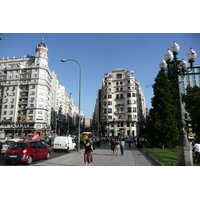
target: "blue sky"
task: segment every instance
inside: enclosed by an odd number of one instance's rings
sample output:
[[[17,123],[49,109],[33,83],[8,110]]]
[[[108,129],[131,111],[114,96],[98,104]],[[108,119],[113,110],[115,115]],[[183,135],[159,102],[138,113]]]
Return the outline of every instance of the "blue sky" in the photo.
[[[200,33],[173,33],[175,34],[169,33],[44,33],[45,44],[48,46],[49,51],[48,55],[50,72],[54,70],[61,85],[65,86],[66,92],[71,93],[75,103],[78,107],[78,96],[79,66],[74,62],[69,62],[61,63],[59,59],[75,59],[80,63],[82,70],[81,109],[88,118],[92,117],[97,96],[98,89],[100,89],[105,72],[106,74],[117,68],[124,68],[127,70],[133,70],[135,73],[135,77],[140,83],[145,94],[147,107],[151,109],[151,99],[153,96],[153,91],[152,87],[145,87],[152,84],[153,84],[159,70],[159,64],[168,48],[170,48],[174,41],[178,43],[180,47],[178,58],[180,59],[184,58],[186,61],[186,55],[191,46],[196,51],[197,55],[195,65],[200,65]],[[42,37],[42,33],[2,33],[3,38],[0,42],[0,58],[5,57],[22,57],[28,54],[35,55],[35,48],[37,44],[41,42]]]

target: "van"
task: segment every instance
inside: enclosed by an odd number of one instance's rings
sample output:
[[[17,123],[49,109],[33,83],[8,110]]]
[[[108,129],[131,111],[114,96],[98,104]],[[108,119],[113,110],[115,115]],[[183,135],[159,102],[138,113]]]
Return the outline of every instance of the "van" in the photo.
[[[75,148],[76,144],[73,138],[69,136],[59,136],[55,138],[53,147],[53,151],[55,152],[59,150],[63,150],[67,152],[69,152],[69,150],[75,150]]]

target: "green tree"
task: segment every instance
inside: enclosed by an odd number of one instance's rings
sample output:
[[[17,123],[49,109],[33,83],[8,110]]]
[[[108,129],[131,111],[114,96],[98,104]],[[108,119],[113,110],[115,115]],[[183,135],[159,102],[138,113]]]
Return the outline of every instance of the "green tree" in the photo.
[[[185,103],[185,108],[186,110],[189,114],[191,119],[190,124],[191,122],[193,132],[196,133],[200,133],[200,87],[197,86],[191,87],[189,84],[186,89],[186,94],[182,94],[182,98],[184,103]]]
[[[176,120],[176,116],[177,106],[173,101],[173,97],[171,93],[172,88],[171,90],[172,85],[168,79],[168,74],[163,71],[159,71],[159,72],[155,80],[155,84],[153,86],[154,92],[154,96],[151,101],[152,105],[152,107],[150,110],[150,120],[148,124],[148,139],[151,143],[153,146],[157,146],[162,143],[162,149],[166,146],[173,146],[174,144],[178,139],[178,129]]]

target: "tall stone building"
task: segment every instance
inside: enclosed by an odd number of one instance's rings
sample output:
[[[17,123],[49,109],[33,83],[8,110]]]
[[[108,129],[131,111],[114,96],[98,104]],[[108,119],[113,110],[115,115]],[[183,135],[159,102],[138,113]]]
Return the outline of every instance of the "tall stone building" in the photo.
[[[9,130],[26,130],[26,132],[30,132],[34,130],[41,129],[47,130],[50,126],[50,122],[51,90],[51,84],[50,73],[48,65],[48,47],[44,43],[44,39],[42,39],[42,42],[37,45],[35,51],[35,56],[25,56],[22,58],[2,58],[0,61],[0,123],[1,129],[5,130],[9,133]]]
[[[112,73],[108,73],[104,74],[104,78],[102,82],[101,94],[101,98],[100,117],[100,122],[104,129],[104,134],[108,136],[134,136],[141,135],[145,124],[146,118],[146,114],[145,97],[142,89],[139,82],[134,78],[134,71],[126,71],[126,69],[117,69],[112,71]]]

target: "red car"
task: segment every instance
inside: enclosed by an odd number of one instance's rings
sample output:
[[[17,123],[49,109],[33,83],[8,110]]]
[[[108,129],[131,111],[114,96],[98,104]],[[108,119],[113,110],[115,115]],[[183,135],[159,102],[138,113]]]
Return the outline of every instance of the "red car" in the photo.
[[[4,156],[4,159],[6,164],[10,164],[13,162],[22,162],[28,164],[26,165],[30,165],[33,162],[31,161],[42,159],[49,159],[51,155],[51,150],[41,142],[39,141],[19,141],[11,144],[9,146]]]
[[[31,134],[28,134],[26,138],[26,139],[37,140],[39,139],[39,134],[35,133]]]

